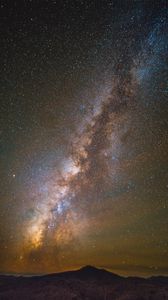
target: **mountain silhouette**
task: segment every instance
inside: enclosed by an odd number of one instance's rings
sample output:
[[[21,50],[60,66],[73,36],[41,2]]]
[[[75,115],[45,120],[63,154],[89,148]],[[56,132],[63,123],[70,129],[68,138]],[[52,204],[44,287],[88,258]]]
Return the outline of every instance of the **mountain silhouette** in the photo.
[[[122,277],[112,273],[104,269],[100,269],[92,266],[85,266],[78,270],[37,276],[28,276],[30,277],[22,276],[0,275],[0,300],[43,300],[45,299],[50,300],[102,300],[104,299],[109,300],[113,299],[114,300],[157,300],[168,299],[168,277],[159,276],[148,278],[149,279],[134,277]]]
[[[61,273],[54,273],[49,275],[45,275],[42,277],[48,278],[46,277],[65,278],[74,278],[82,280],[104,280],[102,281],[116,280],[123,279],[120,276],[110,272],[104,269],[100,269],[92,266],[87,265],[78,270],[73,271],[69,271]]]

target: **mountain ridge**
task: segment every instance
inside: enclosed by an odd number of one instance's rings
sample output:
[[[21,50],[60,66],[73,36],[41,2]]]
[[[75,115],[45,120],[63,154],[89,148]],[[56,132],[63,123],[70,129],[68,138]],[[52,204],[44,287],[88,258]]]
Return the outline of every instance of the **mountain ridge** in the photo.
[[[148,279],[137,277],[122,277],[109,271],[91,266],[85,266],[77,270],[59,273],[55,273],[36,276],[22,276],[0,275],[0,299],[7,300],[58,300],[112,300],[110,299],[117,300],[159,300],[168,299],[168,277],[162,277],[162,276],[147,278]]]
[[[76,274],[77,275],[92,275],[92,276],[96,274],[97,275],[103,274],[114,278],[127,279],[137,279],[151,280],[153,281],[158,280],[162,281],[163,279],[164,281],[168,280],[168,276],[162,275],[153,275],[149,277],[133,276],[122,276],[107,270],[105,268],[97,267],[90,265],[85,265],[78,269],[59,272],[50,273],[42,274],[9,274],[0,274],[0,278],[37,278],[56,277],[60,277],[68,275],[68,276],[72,275],[72,276]]]

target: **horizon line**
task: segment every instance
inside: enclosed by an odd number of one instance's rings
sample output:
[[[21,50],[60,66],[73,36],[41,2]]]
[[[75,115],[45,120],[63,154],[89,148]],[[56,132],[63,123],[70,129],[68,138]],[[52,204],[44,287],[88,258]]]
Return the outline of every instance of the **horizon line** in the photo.
[[[0,276],[4,276],[23,277],[38,277],[43,276],[58,275],[64,273],[79,271],[87,267],[94,268],[98,270],[105,270],[105,271],[117,276],[119,276],[125,278],[129,278],[133,277],[140,278],[149,279],[153,277],[168,277],[168,273],[163,274],[159,273],[157,274],[155,273],[144,276],[133,274],[135,275],[125,275],[119,274],[114,271],[110,268],[105,267],[101,266],[85,265],[84,265],[77,268],[68,269],[64,271],[60,271],[40,273],[25,273],[19,272],[17,273],[13,272],[9,272],[5,273],[6,272],[0,272]]]

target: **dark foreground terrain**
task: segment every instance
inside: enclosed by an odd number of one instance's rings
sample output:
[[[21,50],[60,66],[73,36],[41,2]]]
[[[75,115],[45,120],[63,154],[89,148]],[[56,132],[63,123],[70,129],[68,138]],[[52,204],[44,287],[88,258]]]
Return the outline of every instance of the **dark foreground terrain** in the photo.
[[[168,277],[154,277],[147,279],[131,277],[127,278],[124,278],[101,269],[96,269],[96,268],[87,266],[77,271],[74,271],[56,274],[34,277],[17,277],[0,275],[0,300],[37,300],[35,299],[44,300],[42,299],[51,300],[64,300],[76,299],[114,300],[163,300],[168,299]]]

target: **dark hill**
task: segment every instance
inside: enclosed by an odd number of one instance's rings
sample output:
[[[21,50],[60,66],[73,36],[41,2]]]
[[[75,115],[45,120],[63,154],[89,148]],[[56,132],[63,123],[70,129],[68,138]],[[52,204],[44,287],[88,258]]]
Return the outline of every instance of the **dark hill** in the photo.
[[[168,277],[152,277],[148,279],[133,277],[124,278],[103,269],[98,269],[91,266],[87,266],[78,270],[39,276],[26,277],[22,276],[10,276],[0,275],[0,300],[51,300],[128,300],[168,300]]]
[[[99,280],[107,282],[111,281],[115,281],[123,278],[118,275],[114,274],[104,269],[100,269],[92,266],[85,266],[81,268],[81,269],[73,271],[69,271],[61,273],[55,273],[47,275],[42,276],[42,278],[53,278],[72,279],[89,280]]]

